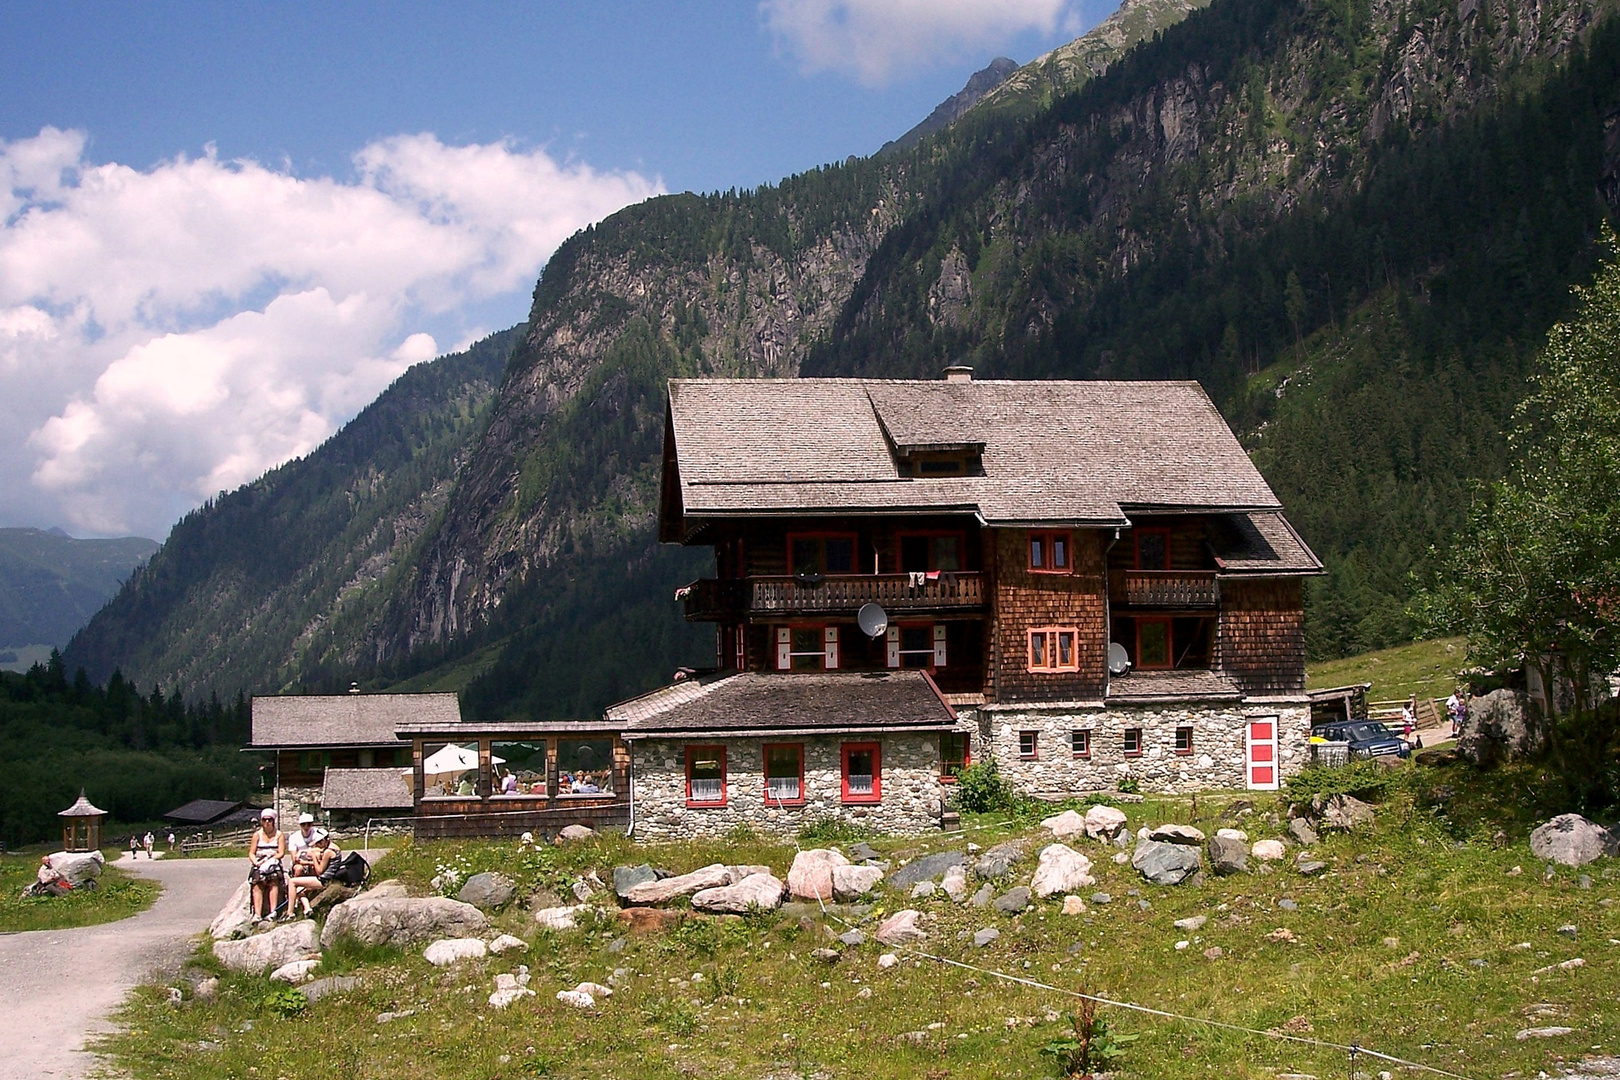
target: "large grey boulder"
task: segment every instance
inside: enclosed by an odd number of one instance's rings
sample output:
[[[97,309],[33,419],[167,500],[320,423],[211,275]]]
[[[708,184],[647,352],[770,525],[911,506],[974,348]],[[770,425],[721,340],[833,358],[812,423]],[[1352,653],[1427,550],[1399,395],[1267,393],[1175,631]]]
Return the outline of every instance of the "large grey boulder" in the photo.
[[[797,852],[786,878],[787,889],[796,900],[832,900],[834,896],[833,875],[835,868],[849,865],[849,861],[838,851],[830,849],[810,849]]]
[[[105,856],[98,850],[87,852],[55,852],[48,856],[51,867],[76,888],[86,881],[99,878],[105,867]]]
[[[994,910],[1003,914],[1016,914],[1025,910],[1030,904],[1032,898],[1030,888],[1019,885],[993,900],[991,905]]]
[[[1322,830],[1351,831],[1359,828],[1370,827],[1375,823],[1374,810],[1370,805],[1345,794],[1336,794],[1325,797],[1319,794],[1311,798],[1311,816],[1316,820],[1318,828]]]
[[[1530,846],[1533,854],[1540,858],[1573,867],[1584,865],[1611,851],[1613,840],[1608,831],[1578,814],[1559,815],[1535,829],[1530,835]]]
[[[1008,876],[1013,866],[1025,857],[1025,850],[1022,843],[1014,841],[996,845],[983,852],[974,864],[974,872],[980,879],[995,880]]]
[[[1091,873],[1092,863],[1088,857],[1062,844],[1051,844],[1039,852],[1039,864],[1030,885],[1036,896],[1044,898],[1061,893],[1068,893],[1097,884]]]
[[[732,869],[718,862],[687,874],[643,882],[633,886],[624,894],[624,900],[631,905],[655,905],[667,903],[679,897],[693,894],[701,890],[729,885],[740,879],[733,876]]]
[[[726,914],[744,914],[753,910],[774,910],[780,906],[785,886],[781,880],[769,874],[753,874],[734,884],[702,890],[693,895],[691,903],[695,910]]]
[[[491,910],[509,903],[516,894],[516,883],[502,874],[494,872],[482,872],[470,876],[457,894],[457,899],[483,910]]]
[[[919,881],[939,879],[949,867],[964,865],[965,857],[961,852],[948,851],[932,854],[915,860],[897,869],[887,877],[886,883],[890,888],[908,890]]]
[[[213,952],[222,965],[233,971],[258,973],[271,969],[278,969],[291,962],[319,957],[320,950],[315,922],[304,920],[279,926],[263,934],[239,940],[221,940],[214,943]]]
[[[1488,766],[1531,754],[1540,748],[1540,734],[1531,721],[1529,701],[1523,694],[1507,689],[1501,689],[1482,696],[1470,698],[1467,704],[1467,715],[1457,739],[1457,751],[1460,756],[1476,764]]]
[[[1297,817],[1290,820],[1287,831],[1294,840],[1304,846],[1312,846],[1318,843],[1319,838],[1315,830],[1306,819]]]
[[[464,938],[482,935],[489,925],[486,916],[473,905],[442,897],[414,898],[375,897],[363,895],[338,905],[331,911],[321,935],[322,944],[327,946],[344,937],[353,938],[362,944],[405,946],[423,943],[439,938]]]
[[[1208,841],[1208,849],[1211,867],[1216,874],[1223,876],[1243,872],[1247,869],[1248,850],[1244,842],[1234,837],[1228,837],[1217,834]]]
[[[621,900],[625,900],[630,890],[637,885],[658,880],[657,872],[648,864],[644,863],[636,866],[618,866],[614,868],[612,876],[614,891]]]
[[[1155,884],[1166,885],[1178,885],[1201,869],[1200,849],[1194,846],[1143,840],[1137,844],[1130,863],[1145,879]]]
[[[244,879],[210,925],[209,934],[214,941],[245,936],[254,921],[251,906],[252,884]]]

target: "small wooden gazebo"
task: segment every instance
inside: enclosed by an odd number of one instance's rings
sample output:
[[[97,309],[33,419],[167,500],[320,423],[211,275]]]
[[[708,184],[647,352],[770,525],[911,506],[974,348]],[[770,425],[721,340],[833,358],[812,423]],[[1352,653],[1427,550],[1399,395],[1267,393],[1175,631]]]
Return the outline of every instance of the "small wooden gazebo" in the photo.
[[[76,802],[58,815],[64,819],[63,832],[63,850],[70,852],[99,851],[101,827],[107,812],[94,806],[87,798],[82,788],[81,793]]]

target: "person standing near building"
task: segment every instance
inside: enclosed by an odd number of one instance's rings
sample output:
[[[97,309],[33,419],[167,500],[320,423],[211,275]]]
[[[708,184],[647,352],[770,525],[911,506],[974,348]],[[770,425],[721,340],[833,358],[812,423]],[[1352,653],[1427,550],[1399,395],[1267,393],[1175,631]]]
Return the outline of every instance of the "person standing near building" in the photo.
[[[172,830],[167,833],[167,843],[168,851],[172,854],[176,841],[176,836]]]

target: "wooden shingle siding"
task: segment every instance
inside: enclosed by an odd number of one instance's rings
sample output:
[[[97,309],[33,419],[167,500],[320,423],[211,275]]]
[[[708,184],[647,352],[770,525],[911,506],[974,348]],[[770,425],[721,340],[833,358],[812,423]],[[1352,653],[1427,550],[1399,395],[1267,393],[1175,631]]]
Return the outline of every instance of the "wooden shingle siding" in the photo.
[[[1247,581],[1227,579],[1222,582],[1222,606],[1217,648],[1220,668],[1250,694],[1296,694],[1304,691],[1304,642],[1302,584],[1298,578]]]
[[[1208,545],[1208,529],[1205,517],[1194,515],[1171,515],[1155,517],[1141,517],[1132,515],[1133,530],[1121,531],[1119,541],[1108,551],[1108,568],[1114,572],[1135,569],[1135,557],[1136,547],[1133,529],[1168,529],[1170,533],[1170,570],[1205,570],[1214,568]]]
[[[1028,530],[1019,529],[988,530],[994,552],[995,640],[993,655],[993,693],[998,702],[1072,700],[1100,698],[1104,692],[1106,655],[1106,577],[1101,534],[1094,530],[1075,530],[1072,534],[1071,573],[1031,573],[1028,567]],[[1078,630],[1076,645],[1079,671],[1048,674],[1028,672],[1028,639],[1031,628],[1048,626],[1072,627]]]

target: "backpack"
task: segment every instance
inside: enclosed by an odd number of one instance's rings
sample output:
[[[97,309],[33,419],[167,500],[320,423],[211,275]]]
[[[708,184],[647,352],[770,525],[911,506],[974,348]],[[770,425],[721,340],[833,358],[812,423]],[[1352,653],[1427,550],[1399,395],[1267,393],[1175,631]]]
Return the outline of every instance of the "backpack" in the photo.
[[[370,867],[365,858],[357,852],[351,852],[343,855],[333,863],[324,878],[350,886],[362,886],[369,878]]]

